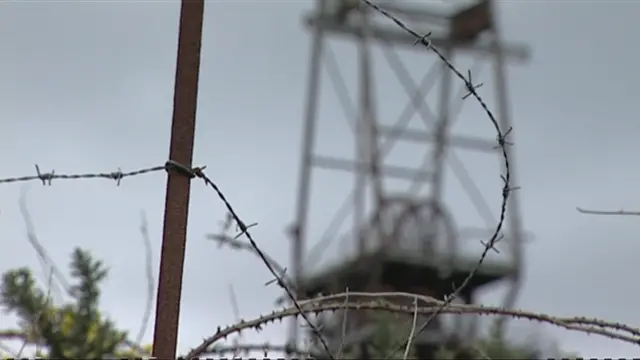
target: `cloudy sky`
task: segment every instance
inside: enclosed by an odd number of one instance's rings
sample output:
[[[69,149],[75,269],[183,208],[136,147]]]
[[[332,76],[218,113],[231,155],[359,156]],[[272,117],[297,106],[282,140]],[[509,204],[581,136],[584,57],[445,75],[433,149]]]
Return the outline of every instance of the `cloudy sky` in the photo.
[[[515,147],[524,225],[535,237],[527,246],[526,281],[517,306],[556,315],[580,315],[603,318],[640,326],[633,275],[639,219],[628,217],[592,217],[576,213],[576,206],[610,209],[640,207],[640,195],[635,187],[640,175],[632,166],[640,126],[633,107],[638,95],[640,53],[632,46],[640,3],[631,1],[500,1],[500,20],[506,40],[527,44],[533,50],[530,63],[510,66],[509,85],[515,132]],[[1,178],[34,174],[34,164],[63,173],[124,171],[162,164],[167,161],[179,6],[177,1],[32,1],[2,3],[0,14],[0,122]],[[311,37],[301,25],[301,16],[312,7],[310,0],[252,1],[208,1],[206,9],[194,164],[208,165],[208,174],[219,184],[246,223],[258,222],[252,233],[264,250],[284,264],[288,262],[288,239],[283,231],[293,220],[303,105]],[[160,246],[165,175],[158,173],[124,180],[120,187],[106,180],[57,181],[51,186],[11,184],[0,186],[0,270],[32,265],[41,275],[39,262],[27,239],[19,205],[19,193],[26,190],[30,212],[42,243],[60,266],[65,266],[74,246],[91,250],[112,268],[102,299],[105,311],[123,327],[137,333],[145,304],[144,250],[139,232],[141,210],[147,214],[157,268]],[[227,288],[233,284],[243,318],[251,318],[272,309],[278,290],[263,284],[271,278],[255,256],[218,247],[204,236],[218,230],[226,212],[214,193],[198,182],[193,184],[179,346],[182,352],[234,319]],[[518,324],[517,328],[539,333],[586,357],[640,356],[639,349],[594,336]],[[335,94],[328,85],[322,95],[320,148],[324,154],[351,156],[350,136]],[[312,236],[317,238],[353,182],[347,175],[322,172],[317,178],[312,207]],[[379,116],[392,123],[408,98],[379,53],[375,56]],[[462,159],[496,215],[499,204],[498,162],[460,152]],[[474,102],[466,102],[454,131],[493,137],[492,127]],[[453,176],[448,176],[448,198],[459,223],[475,225],[483,220],[471,210]],[[350,86],[356,83],[354,44],[332,40],[332,47]],[[399,52],[417,83],[434,59],[420,52]],[[275,325],[260,334],[244,333],[245,342],[283,342],[285,327]],[[390,157],[418,164],[422,155],[417,147],[404,147]],[[491,64],[484,63],[482,91],[492,100]],[[494,291],[482,296],[485,303],[500,304],[502,292]],[[2,314],[0,327],[13,325],[13,319]],[[472,60],[461,56],[460,66],[467,68]],[[479,255],[482,246],[474,242],[470,249]],[[145,336],[152,339],[151,326]]]

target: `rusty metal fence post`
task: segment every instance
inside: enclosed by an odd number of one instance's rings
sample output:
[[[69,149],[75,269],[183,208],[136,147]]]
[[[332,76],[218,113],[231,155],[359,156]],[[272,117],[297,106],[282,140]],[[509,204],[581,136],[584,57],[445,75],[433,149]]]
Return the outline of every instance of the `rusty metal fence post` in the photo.
[[[159,272],[153,347],[153,356],[159,359],[172,359],[176,357],[181,294],[186,242],[186,237],[191,177],[175,167],[167,167],[168,174],[160,268]],[[174,106],[171,130],[170,161],[191,170],[195,132],[195,126],[204,6],[204,0],[182,0],[181,5],[177,57],[174,94]]]

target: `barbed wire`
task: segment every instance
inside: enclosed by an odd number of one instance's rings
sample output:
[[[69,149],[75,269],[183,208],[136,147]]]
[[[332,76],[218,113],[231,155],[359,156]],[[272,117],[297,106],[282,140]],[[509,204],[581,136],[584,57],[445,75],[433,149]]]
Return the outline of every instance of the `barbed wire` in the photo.
[[[229,214],[232,216],[240,230],[240,234],[244,234],[251,245],[264,264],[270,272],[278,286],[282,288],[285,292],[294,306],[298,310],[300,315],[318,339],[328,356],[332,359],[334,358],[330,351],[329,346],[321,331],[315,326],[311,320],[301,307],[294,292],[274,267],[270,259],[261,249],[248,231],[248,227],[240,218],[227,199],[225,195],[214,182],[203,173],[202,168],[197,168],[193,170],[193,175],[201,179],[216,192],[218,196],[225,206]]]
[[[489,118],[497,133],[496,140],[504,161],[505,174],[500,176],[503,182],[501,195],[500,216],[493,234],[488,241],[482,242],[484,249],[476,265],[463,281],[443,300],[407,293],[360,293],[352,292],[325,296],[307,300],[297,300],[292,289],[293,284],[285,276],[285,270],[263,252],[248,231],[250,227],[243,222],[223,192],[204,172],[206,166],[191,168],[170,160],[163,165],[150,167],[124,172],[120,169],[110,172],[67,174],[56,173],[53,169],[49,172],[42,172],[39,165],[35,165],[35,175],[0,178],[0,184],[5,184],[38,181],[44,186],[51,186],[54,180],[106,179],[114,181],[120,187],[122,179],[162,171],[176,170],[191,178],[199,178],[215,191],[240,231],[240,235],[245,235],[250,243],[245,246],[231,238],[210,238],[238,249],[249,249],[258,256],[274,277],[277,284],[284,289],[292,303],[291,307],[260,316],[252,320],[242,321],[225,328],[218,328],[217,332],[189,352],[187,359],[209,353],[222,353],[227,351],[250,350],[292,350],[285,346],[259,345],[237,345],[233,348],[213,348],[217,341],[247,329],[259,330],[266,324],[289,317],[301,316],[319,339],[329,356],[334,359],[321,332],[309,319],[308,314],[347,309],[358,311],[369,310],[386,311],[414,315],[418,313],[428,316],[426,322],[417,328],[414,336],[424,331],[436,316],[442,313],[500,315],[548,323],[570,330],[599,335],[638,345],[640,341],[640,330],[627,325],[582,317],[563,318],[513,309],[507,309],[477,305],[458,305],[451,303],[474,277],[484,261],[489,251],[495,250],[495,244],[502,238],[501,233],[506,215],[507,202],[510,192],[518,188],[511,186],[511,171],[507,147],[513,144],[506,139],[512,129],[501,129],[494,115],[477,91],[483,84],[474,84],[470,70],[464,76],[429,40],[431,33],[423,35],[417,33],[396,17],[368,0],[361,0],[365,4],[392,21],[399,27],[416,38],[415,45],[420,44],[437,55],[456,76],[464,82],[467,92],[462,99],[475,98]],[[404,297],[422,301],[422,306],[403,306],[389,302],[388,297]],[[581,213],[608,215],[638,215],[638,212],[588,210],[577,208]],[[360,301],[354,301],[352,297],[360,297]],[[406,341],[399,348],[406,347]],[[363,298],[374,298],[367,301]]]
[[[293,305],[299,308],[300,315],[317,337],[329,355],[333,358],[330,353],[329,347],[321,332],[308,317],[306,313],[299,306],[295,295],[288,283],[281,275],[279,270],[274,267],[271,260],[260,248],[254,239],[248,231],[249,227],[241,219],[225,195],[220,189],[204,172],[206,166],[190,168],[173,160],[168,160],[164,165],[145,168],[127,172],[123,172],[119,169],[114,172],[88,173],[76,174],[56,174],[54,169],[50,172],[42,172],[37,164],[35,165],[36,175],[5,178],[0,178],[0,184],[24,182],[39,180],[46,186],[51,186],[52,180],[57,179],[73,180],[102,178],[116,181],[118,187],[124,177],[132,177],[164,170],[168,171],[172,170],[177,171],[190,178],[201,178],[207,186],[212,188],[223,203],[228,213],[233,219],[241,232],[236,238],[242,235],[246,236],[252,248],[273,276],[277,285],[284,289],[286,293]]]
[[[170,167],[177,165],[169,160],[165,165],[139,169],[137,170],[127,172],[123,172],[119,169],[113,172],[88,173],[74,174],[56,174],[54,169],[50,172],[42,172],[38,164],[35,165],[36,175],[31,175],[15,177],[0,178],[0,184],[4,184],[21,182],[25,182],[37,180],[41,181],[43,185],[51,185],[54,179],[72,180],[85,179],[93,179],[100,178],[114,180],[119,187],[123,178],[132,177],[159,171],[166,170]]]
[[[493,234],[488,241],[483,241],[484,248],[475,266],[460,284],[454,286],[453,291],[446,296],[440,308],[428,315],[427,320],[417,329],[416,336],[426,330],[433,320],[451,304],[468,285],[477,273],[490,251],[495,250],[496,243],[502,238],[501,233],[506,216],[508,199],[510,192],[518,188],[510,186],[511,170],[509,155],[506,147],[513,144],[505,138],[511,133],[512,127],[503,131],[493,113],[477,91],[483,84],[474,84],[470,69],[466,76],[453,65],[430,41],[431,32],[422,35],[411,29],[402,21],[387,11],[368,0],[360,0],[369,7],[393,22],[404,31],[415,37],[414,45],[420,44],[432,52],[464,83],[467,93],[463,96],[463,100],[472,97],[478,102],[495,128],[497,145],[501,149],[501,153],[504,163],[504,175],[499,175],[503,182],[501,196],[500,215]],[[391,353],[401,350],[407,346],[407,340],[398,346],[397,350],[393,349]]]
[[[176,170],[191,178],[200,178],[216,192],[243,235],[247,237],[251,246],[274,277],[278,285],[284,289],[292,303],[320,341],[330,357],[333,358],[328,346],[322,334],[312,323],[298,303],[294,294],[283,277],[283,272],[275,269],[273,263],[259,247],[248,231],[248,227],[244,223],[215,183],[204,174],[205,167],[195,168],[190,168],[169,159],[164,165],[124,172],[120,168],[116,171],[103,173],[65,174],[56,174],[54,169],[49,172],[41,172],[39,165],[35,165],[36,175],[0,179],[0,184],[33,181],[39,181],[44,185],[51,186],[53,179],[68,180],[102,178],[112,180],[119,186],[125,177],[132,177],[163,170]],[[505,167],[505,174],[501,176],[503,183],[500,211],[500,217],[493,235],[488,241],[483,242],[484,248],[477,264],[464,280],[445,298],[439,309],[431,313],[426,322],[417,329],[416,335],[424,331],[437,315],[444,311],[468,284],[475,275],[485,259],[489,251],[495,249],[495,243],[501,239],[500,233],[506,216],[506,206],[509,192],[514,189],[510,187],[510,165],[506,145],[511,144],[505,140],[511,129],[503,133],[493,114],[486,104],[478,94],[476,90],[484,84],[473,84],[472,75],[469,70],[466,77],[449,62],[429,41],[430,33],[421,35],[409,28],[401,21],[383,9],[367,0],[361,0],[367,5],[391,20],[404,30],[416,38],[415,44],[421,44],[436,54],[458,78],[462,80],[468,92],[463,98],[473,97],[481,105],[496,129],[498,146],[502,149]],[[399,348],[404,348],[407,344],[402,344]]]
[[[640,330],[623,324],[597,319],[592,319],[584,317],[560,317],[514,309],[506,309],[497,307],[463,304],[448,304],[444,301],[430,297],[411,293],[393,292],[350,292],[323,296],[307,300],[300,300],[298,304],[303,311],[314,314],[347,309],[354,311],[376,310],[413,315],[414,314],[429,315],[441,308],[441,313],[456,314],[501,315],[549,324],[569,330],[598,335],[636,345],[640,342]],[[205,339],[200,345],[194,348],[185,357],[192,358],[201,356],[207,352],[215,342],[248,329],[260,331],[269,323],[280,322],[286,318],[298,316],[300,310],[296,307],[291,307],[261,315],[251,320],[244,320],[224,328],[219,327],[214,335]],[[418,306],[410,306],[398,305],[388,299],[397,297],[415,300],[422,303]],[[360,301],[344,301],[354,297],[361,297]]]

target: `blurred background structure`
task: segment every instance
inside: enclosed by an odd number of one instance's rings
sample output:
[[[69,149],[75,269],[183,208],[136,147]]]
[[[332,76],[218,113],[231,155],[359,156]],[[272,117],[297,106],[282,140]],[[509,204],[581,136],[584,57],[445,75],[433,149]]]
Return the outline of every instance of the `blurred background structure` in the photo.
[[[467,226],[465,219],[450,208],[443,196],[443,190],[452,175],[459,180],[478,211],[491,219],[490,207],[453,149],[476,152],[503,162],[502,151],[495,138],[457,135],[451,129],[467,93],[464,82],[411,35],[359,0],[317,1],[315,10],[303,19],[311,34],[311,50],[303,129],[296,218],[291,228],[291,259],[296,287],[301,297],[347,291],[387,291],[414,292],[442,299],[460,285],[477,264],[480,252],[469,251],[469,241],[489,240],[498,223],[489,221],[487,227]],[[494,17],[492,1],[483,0],[472,2],[458,2],[456,7],[427,3],[391,1],[376,4],[397,17],[419,33],[431,33],[429,39],[454,65],[461,56],[492,64],[495,105],[494,109],[502,132],[506,133],[511,127],[505,64],[509,59],[523,63],[530,55],[525,45],[503,43]],[[502,305],[512,307],[519,292],[523,266],[523,231],[517,193],[513,193],[509,198],[507,215],[499,253],[489,255],[457,301],[474,303],[477,290],[495,282],[507,282],[509,286]],[[323,187],[323,183],[314,183],[313,176],[318,169],[352,173],[353,190],[334,214],[323,212],[322,218],[333,217],[322,239],[308,252],[308,224],[315,219],[309,215],[312,187]],[[320,90],[323,66],[341,102],[354,144],[354,155],[326,156],[316,147],[318,124],[339,120],[323,117]],[[320,317],[321,328],[334,352],[343,347],[364,347],[373,338],[376,321],[365,313],[346,314],[338,312]],[[441,343],[455,339],[473,340],[477,329],[477,317],[459,316],[445,328],[438,316],[415,340],[416,353],[421,358],[432,358]],[[379,49],[407,93],[406,106],[396,119],[382,118],[380,108],[385,106],[385,100],[376,96],[376,71],[372,63],[374,47]],[[357,72],[349,75],[357,78],[355,97],[348,89],[330,47],[330,39],[338,37],[348,40],[356,49]],[[396,51],[397,47],[411,47],[432,61],[421,80],[412,78]],[[396,142],[413,142],[418,150],[410,161],[423,158],[419,165],[405,165],[386,158]],[[290,344],[298,343],[299,326],[294,319],[290,331]],[[338,254],[323,254],[328,242],[338,242]],[[408,125],[416,113],[423,122],[422,130]],[[436,106],[430,106],[426,100],[430,94],[435,94]],[[314,267],[317,257],[329,257],[326,263]],[[486,115],[478,111],[478,120],[491,125]],[[513,184],[515,161],[511,157],[510,168]],[[342,224],[349,216],[352,224],[346,227]],[[343,326],[345,315],[347,327],[346,337]],[[347,231],[335,231],[342,226]]]
[[[593,217],[578,213],[575,207],[634,210],[640,201],[637,183],[640,172],[634,165],[640,148],[636,103],[640,73],[634,70],[640,59],[638,48],[630,46],[639,27],[640,1],[495,1],[493,14],[505,41],[527,43],[534,57],[526,66],[509,66],[507,81],[515,136],[512,140],[518,174],[516,181],[525,228],[535,234],[535,241],[527,245],[516,308],[558,316],[584,316],[640,326],[634,292],[638,217]],[[4,155],[2,177],[34,175],[34,163],[57,174],[130,170],[166,162],[174,79],[179,1],[2,2],[0,40],[5,50],[0,58],[0,153]],[[309,32],[301,30],[301,17],[313,9],[313,1],[211,1],[206,4],[195,164],[205,166],[247,224],[258,223],[250,231],[264,251],[294,274],[289,261],[291,240],[282,235],[294,218],[301,131],[310,42]],[[24,232],[29,229],[22,214],[21,197],[25,195],[36,235],[65,275],[74,249],[81,247],[110,268],[109,276],[101,285],[100,311],[135,340],[148,307],[145,250],[140,233],[140,210],[147,214],[153,268],[157,270],[166,178],[160,174],[125,179],[119,187],[109,180],[53,181],[52,186],[0,185],[0,221],[3,274],[26,266],[34,271],[40,288],[47,289],[49,276]],[[254,254],[218,246],[204,236],[216,232],[227,211],[208,188],[193,184],[179,347],[183,355],[221,327],[274,311],[273,300],[283,292],[276,285],[263,286],[273,278]],[[353,189],[354,173],[314,169],[305,242],[305,272],[314,276],[340,260],[340,253],[355,255],[358,244],[348,240],[353,221],[345,214],[346,225],[332,234],[321,236],[335,210]],[[325,36],[324,58],[316,141],[316,153],[341,159],[352,154],[354,137],[341,113],[340,100],[329,81],[332,54],[338,59],[347,89],[357,95],[358,48],[348,36]],[[442,200],[460,226],[490,229],[496,224],[501,188],[499,155],[458,150],[455,154],[489,203],[487,211],[477,212],[455,173],[455,161],[449,150]],[[416,46],[396,46],[388,53],[377,40],[371,48],[377,118],[384,126],[396,119],[412,95],[406,93],[384,55],[397,53],[416,83],[437,58]],[[510,341],[528,343],[540,334],[568,351],[578,351],[584,358],[639,357],[638,347],[611,339],[524,321],[508,322]],[[458,100],[464,91],[450,97],[464,109],[451,124],[451,136],[475,136],[493,140],[496,132],[474,99]],[[455,50],[454,63],[464,73],[471,68],[474,83],[485,83],[478,90],[491,110],[498,111],[491,57],[478,61]],[[246,345],[285,344],[289,323],[274,323],[259,331],[243,331],[240,338],[228,339]],[[427,146],[418,142],[396,141],[385,160],[395,166],[418,167]],[[510,281],[496,281],[477,290],[478,303],[501,306]],[[457,242],[459,250],[478,256],[488,235]],[[448,12],[447,4],[471,5],[460,0],[407,0],[400,5],[430,4]],[[406,191],[406,180],[384,177],[388,196]],[[1,328],[18,328],[20,318],[0,312]],[[439,91],[429,91],[424,97],[429,104],[439,104]],[[371,20],[391,31],[398,30],[390,21],[376,17]],[[501,254],[490,253],[494,260],[508,255],[505,240],[497,244]],[[413,130],[426,130],[418,115],[407,125]],[[22,342],[0,340],[17,352]],[[237,313],[227,292],[233,283]],[[485,318],[479,319],[479,336],[485,336]],[[52,292],[58,306],[69,300]],[[145,345],[153,341],[149,329],[142,338]],[[311,250],[323,237],[332,239]],[[423,32],[417,21],[408,25]],[[454,93],[462,86],[452,80]],[[443,327],[452,317],[442,315]],[[370,204],[365,219],[374,213]]]

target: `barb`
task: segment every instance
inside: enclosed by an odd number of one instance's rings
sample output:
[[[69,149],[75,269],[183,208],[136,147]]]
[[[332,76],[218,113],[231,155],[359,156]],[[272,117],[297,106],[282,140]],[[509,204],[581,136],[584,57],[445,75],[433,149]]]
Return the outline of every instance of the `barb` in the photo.
[[[467,93],[461,99],[465,100],[470,96],[471,96],[475,93],[477,89],[483,86],[483,82],[475,85],[473,83],[471,70],[468,70],[467,74],[468,74],[466,79],[465,80],[465,85],[467,89]],[[431,48],[431,46],[428,47]]]
[[[360,0],[379,13],[393,22],[399,27],[416,38],[416,42],[424,45],[426,49],[432,51],[459,79],[463,81],[468,93],[464,98],[473,97],[480,105],[489,118],[494,127],[497,134],[497,138],[498,146],[502,149],[501,154],[504,160],[505,174],[500,176],[504,183],[502,190],[502,195],[499,220],[497,224],[494,232],[490,239],[484,243],[484,249],[476,265],[466,277],[461,284],[456,287],[453,292],[445,297],[445,301],[439,309],[429,315],[425,323],[421,325],[416,334],[417,335],[423,332],[433,320],[438,315],[443,312],[469,283],[476,274],[484,261],[488,253],[493,249],[500,238],[500,234],[506,217],[507,203],[509,193],[515,189],[510,186],[510,179],[511,175],[509,157],[506,148],[507,144],[511,144],[506,140],[506,136],[512,131],[509,129],[503,133],[493,113],[488,107],[484,100],[478,94],[477,90],[483,84],[473,84],[470,70],[466,78],[436,47],[434,47],[426,36],[422,35],[411,29],[403,22],[385,10],[368,0]],[[406,341],[398,347],[398,351],[406,346]]]
[[[185,358],[192,358],[201,356],[216,342],[236,333],[249,329],[262,330],[264,325],[290,317],[297,316],[302,312],[318,314],[323,312],[347,309],[354,311],[376,310],[395,313],[428,315],[439,309],[444,313],[459,314],[499,315],[551,324],[569,330],[598,335],[637,345],[640,341],[640,329],[619,326],[619,324],[597,319],[587,319],[583,317],[559,317],[513,309],[475,305],[463,305],[451,304],[444,307],[445,302],[426,296],[408,293],[395,292],[375,293],[349,292],[350,293],[335,294],[308,300],[302,300],[298,302],[299,308],[295,306],[263,315],[251,320],[239,322],[225,328],[219,328],[213,336],[205,339],[203,343],[190,351]],[[421,306],[413,307],[398,305],[386,298],[398,297],[413,299],[422,303]],[[359,301],[343,301],[346,296],[351,298],[358,297],[363,298]],[[365,301],[366,297],[373,298],[373,300]]]
[[[430,30],[429,32],[424,35],[417,38],[412,45],[415,46],[419,44],[423,44],[426,43],[427,45],[425,46],[430,47],[431,47],[431,42],[429,39],[432,33]]]

